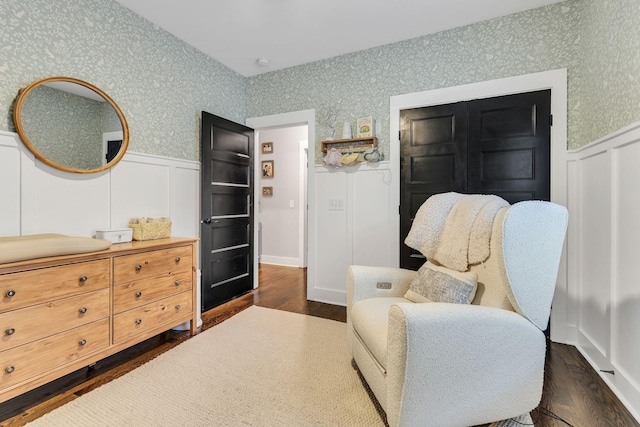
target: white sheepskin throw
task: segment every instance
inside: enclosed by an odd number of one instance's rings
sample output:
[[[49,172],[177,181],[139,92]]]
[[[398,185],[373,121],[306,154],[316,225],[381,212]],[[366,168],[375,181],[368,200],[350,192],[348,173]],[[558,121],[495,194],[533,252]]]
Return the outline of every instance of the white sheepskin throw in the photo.
[[[494,195],[463,195],[458,193],[451,192],[433,195],[425,201],[416,214],[412,227],[404,243],[419,251],[428,259],[451,269],[459,271],[467,271],[469,264],[474,264],[485,261],[490,255],[490,240],[494,218],[498,210],[509,205],[504,199]]]
[[[432,259],[435,252],[437,242],[439,242],[448,215],[456,201],[462,197],[460,193],[449,192],[435,195],[430,197],[421,205],[416,214],[411,228],[405,240],[405,244],[410,247],[421,252],[427,259]]]

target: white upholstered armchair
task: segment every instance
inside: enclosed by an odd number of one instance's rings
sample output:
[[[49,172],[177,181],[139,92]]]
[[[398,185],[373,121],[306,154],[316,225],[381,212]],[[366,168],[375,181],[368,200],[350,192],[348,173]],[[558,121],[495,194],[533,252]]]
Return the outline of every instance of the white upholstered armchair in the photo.
[[[526,201],[498,210],[491,229],[489,257],[481,263],[469,265],[469,273],[477,276],[477,285],[470,304],[457,304],[442,302],[415,303],[406,298],[410,285],[419,273],[396,268],[361,266],[351,266],[348,271],[347,298],[348,337],[354,361],[384,410],[390,426],[471,426],[519,416],[533,410],[541,400],[546,343],[543,331],[547,327],[567,223],[568,214],[564,207],[548,202]]]

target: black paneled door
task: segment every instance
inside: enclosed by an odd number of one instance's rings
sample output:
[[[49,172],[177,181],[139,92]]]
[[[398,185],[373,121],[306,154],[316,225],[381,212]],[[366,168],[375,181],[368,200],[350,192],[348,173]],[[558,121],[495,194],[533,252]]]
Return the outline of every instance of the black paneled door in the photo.
[[[524,200],[550,200],[550,108],[551,90],[540,91],[400,111],[400,163],[401,167],[400,210],[400,264],[402,268],[417,269],[426,261],[421,254],[404,245],[404,240],[409,231],[416,212],[423,202],[431,195],[450,191],[479,194],[497,194],[512,204]]]
[[[252,203],[254,182],[253,171],[253,155],[254,133],[253,129],[202,111],[201,146],[201,245],[202,293],[202,312],[206,311],[224,302],[249,291],[253,288],[253,222]]]

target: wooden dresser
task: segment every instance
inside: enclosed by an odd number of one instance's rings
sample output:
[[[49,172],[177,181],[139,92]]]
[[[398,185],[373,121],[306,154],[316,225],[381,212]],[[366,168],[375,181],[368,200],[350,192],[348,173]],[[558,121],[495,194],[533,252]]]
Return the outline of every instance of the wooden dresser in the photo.
[[[197,286],[196,277],[197,239],[172,237],[165,239],[114,244],[109,250],[83,254],[43,258],[0,265],[0,403],[104,358],[189,320],[191,335],[197,334]]]

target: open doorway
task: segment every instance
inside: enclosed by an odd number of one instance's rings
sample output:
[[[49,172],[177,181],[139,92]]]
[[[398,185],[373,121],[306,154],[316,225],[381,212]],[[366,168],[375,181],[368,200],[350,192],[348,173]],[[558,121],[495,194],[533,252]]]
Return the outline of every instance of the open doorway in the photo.
[[[307,176],[308,126],[305,124],[257,130],[256,135],[257,161],[260,167],[260,172],[257,177],[256,212],[258,230],[258,251],[259,263],[305,268],[307,264],[307,247],[306,243],[307,229]]]
[[[315,109],[310,109],[266,116],[249,118],[245,121],[248,126],[256,130],[256,141],[258,141],[260,132],[265,130],[303,125],[307,125],[307,135],[306,139],[308,142],[306,179],[307,183],[305,188],[306,198],[306,243],[305,247],[307,271],[307,298],[315,301],[320,300],[318,295],[320,291],[316,287],[315,276],[316,272],[315,245],[316,238],[315,227],[315,181],[314,170],[315,148]],[[261,222],[257,205],[258,197],[256,197],[253,204],[257,223]],[[258,245],[255,245],[254,268],[258,272]],[[261,166],[256,161],[255,172],[257,176],[261,175]],[[254,279],[254,288],[258,288],[258,278],[257,275]],[[255,240],[258,241],[258,223],[255,229]],[[278,165],[274,163],[276,175]],[[263,190],[259,188],[255,195]],[[273,150],[278,150],[276,145]],[[262,150],[256,146],[256,150]]]

